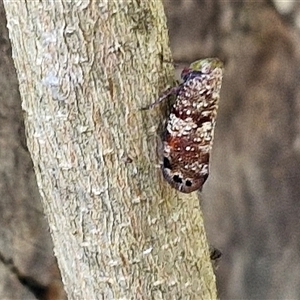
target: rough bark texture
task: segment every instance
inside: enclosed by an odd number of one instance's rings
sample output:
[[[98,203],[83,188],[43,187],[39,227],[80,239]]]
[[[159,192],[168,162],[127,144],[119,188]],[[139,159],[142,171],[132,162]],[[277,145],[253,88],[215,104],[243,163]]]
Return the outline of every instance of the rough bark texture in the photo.
[[[209,258],[201,213],[196,195],[179,194],[164,183],[157,164],[156,145],[162,114],[159,108],[142,112],[140,108],[152,102],[154,97],[162,90],[167,82],[172,83],[172,68],[163,8],[159,1],[101,1],[62,3],[58,0],[51,3],[31,1],[25,2],[4,1],[13,49],[13,55],[18,75],[25,119],[28,147],[31,153],[44,208],[48,219],[56,253],[67,293],[70,299],[212,299],[216,298],[214,278]]]
[[[11,55],[11,50],[2,0],[0,6],[0,94],[0,299],[63,299],[63,289],[57,265],[52,250],[53,246],[49,232],[47,221],[44,216],[31,160],[25,141],[24,127],[17,78]]]
[[[299,189],[300,138],[299,134],[300,106],[300,74],[299,1],[277,1],[273,6],[271,1],[181,1],[179,5],[174,5],[174,1],[165,1],[171,40],[175,61],[190,61],[203,57],[215,55],[225,60],[225,74],[222,90],[213,151],[211,159],[211,174],[204,188],[203,200],[204,218],[210,243],[223,252],[216,275],[220,298],[225,299],[300,299],[300,261],[299,250],[300,246]]]

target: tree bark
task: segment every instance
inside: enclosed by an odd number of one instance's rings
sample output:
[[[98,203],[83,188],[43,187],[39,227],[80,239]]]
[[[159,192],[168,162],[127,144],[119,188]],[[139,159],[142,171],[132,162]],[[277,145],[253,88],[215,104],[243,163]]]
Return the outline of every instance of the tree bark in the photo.
[[[186,195],[178,193],[163,182],[155,149],[162,119],[162,112],[157,108],[152,111],[141,111],[140,108],[152,102],[165,85],[173,81],[171,59],[163,7],[160,1],[98,1],[71,3],[56,1],[52,3],[29,1],[16,2],[4,1],[24,112],[28,147],[32,157],[44,209],[48,219],[56,254],[67,294],[72,299],[216,299],[215,280],[209,256],[202,218],[196,194]]]
[[[11,48],[9,39],[3,2],[0,0],[0,120],[0,299],[24,299],[28,300],[35,299],[64,299],[64,292],[59,272],[53,252],[53,246],[48,228],[47,221],[44,216],[31,159],[26,145],[23,119],[17,78],[11,55]]]

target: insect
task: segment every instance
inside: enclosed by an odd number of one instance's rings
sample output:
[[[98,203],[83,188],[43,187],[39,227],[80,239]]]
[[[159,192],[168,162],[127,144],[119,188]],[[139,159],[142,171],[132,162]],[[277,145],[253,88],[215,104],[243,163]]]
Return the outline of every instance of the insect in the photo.
[[[207,179],[209,174],[209,160],[213,142],[214,131],[221,86],[224,66],[222,62],[217,58],[207,58],[193,62],[188,68],[184,68],[181,74],[182,83],[177,86],[167,89],[149,108],[153,107],[167,98],[171,95],[176,95],[175,103],[171,109],[163,136],[163,149],[162,170],[164,177],[171,186],[184,193],[190,193],[197,190],[201,191],[203,185]]]

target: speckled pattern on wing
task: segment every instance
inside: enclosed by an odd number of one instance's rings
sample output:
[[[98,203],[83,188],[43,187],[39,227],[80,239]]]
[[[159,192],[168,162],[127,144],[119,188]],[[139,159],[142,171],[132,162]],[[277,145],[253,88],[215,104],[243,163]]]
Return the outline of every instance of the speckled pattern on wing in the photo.
[[[164,177],[173,187],[182,192],[189,193],[201,189],[209,174],[209,159],[212,145],[220,91],[223,73],[223,64],[218,58],[207,58],[192,63],[189,68],[183,69],[181,76],[184,82],[177,87],[170,89],[157,102],[172,94],[176,93],[176,100],[172,108],[168,119],[166,128],[163,139],[163,164],[162,168]]]

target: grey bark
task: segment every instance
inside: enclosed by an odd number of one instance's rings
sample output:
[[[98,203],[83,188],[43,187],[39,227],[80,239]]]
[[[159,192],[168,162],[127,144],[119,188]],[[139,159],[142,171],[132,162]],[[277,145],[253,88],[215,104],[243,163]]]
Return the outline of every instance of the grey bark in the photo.
[[[5,6],[24,112],[28,147],[31,154],[44,209],[48,219],[57,258],[69,299],[216,299],[214,276],[209,258],[202,217],[196,195],[180,195],[163,182],[158,165],[156,150],[157,135],[162,118],[159,108],[152,111],[141,112],[140,108],[152,102],[154,97],[169,83],[173,82],[170,52],[163,8],[158,0],[144,2],[134,1],[107,1],[67,3],[58,1],[52,3],[29,1],[28,3],[5,1]]]

